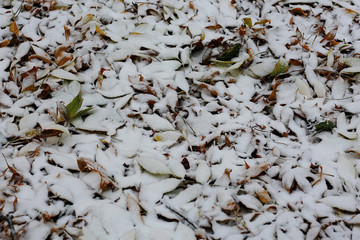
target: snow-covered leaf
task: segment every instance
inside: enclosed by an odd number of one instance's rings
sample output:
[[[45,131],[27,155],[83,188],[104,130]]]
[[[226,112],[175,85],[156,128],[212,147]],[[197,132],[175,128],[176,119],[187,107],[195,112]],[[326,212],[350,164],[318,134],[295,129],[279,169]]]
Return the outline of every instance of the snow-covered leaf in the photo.
[[[201,162],[198,166],[196,170],[195,175],[196,181],[200,183],[204,183],[208,181],[211,175],[211,171],[209,167],[206,162]]]
[[[156,131],[163,131],[174,130],[174,128],[171,123],[167,120],[155,114],[142,114],[141,116],[144,120],[149,126],[151,128]]]
[[[171,172],[167,165],[160,160],[155,158],[155,156],[152,156],[140,155],[137,159],[138,164],[143,168],[150,173],[155,174],[171,174]]]
[[[355,212],[357,209],[357,202],[354,195],[350,194],[344,194],[340,196],[332,196],[326,197],[320,200],[322,202],[332,207],[347,211],[351,212]]]
[[[80,81],[80,79],[74,74],[68,71],[66,71],[62,69],[56,69],[51,72],[51,74],[52,76],[62,79],[77,81]]]

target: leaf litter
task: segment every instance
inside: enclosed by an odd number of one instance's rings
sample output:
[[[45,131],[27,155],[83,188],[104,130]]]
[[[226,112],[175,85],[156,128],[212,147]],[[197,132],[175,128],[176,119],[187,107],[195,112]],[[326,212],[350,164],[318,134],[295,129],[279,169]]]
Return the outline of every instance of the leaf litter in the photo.
[[[360,6],[357,1],[202,1],[88,1],[13,0],[0,2],[0,79],[0,166],[1,174],[0,209],[1,239],[244,239],[253,238],[276,239],[360,239],[358,224],[359,206],[359,116],[360,111],[358,82],[360,74],[359,18]]]

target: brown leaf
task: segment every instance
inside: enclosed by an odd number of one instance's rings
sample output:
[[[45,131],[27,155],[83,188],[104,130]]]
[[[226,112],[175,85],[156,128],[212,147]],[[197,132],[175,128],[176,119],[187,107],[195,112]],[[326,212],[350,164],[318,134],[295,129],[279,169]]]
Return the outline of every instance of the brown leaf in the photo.
[[[86,172],[97,171],[95,167],[91,164],[96,163],[93,160],[84,158],[78,158],[77,161],[78,166],[80,171],[82,172]]]
[[[290,13],[295,16],[305,16],[305,17],[309,16],[310,12],[310,10],[304,10],[300,8],[292,8],[294,9],[289,10]]]
[[[10,41],[11,40],[5,40],[1,42],[0,43],[0,48],[5,47],[8,45],[9,45]]]
[[[271,94],[269,95],[268,100],[271,101],[275,101],[276,99],[277,87],[283,82],[281,81],[280,81],[276,83],[272,86],[273,90]]]
[[[247,31],[246,27],[244,26],[240,26],[238,30],[237,31],[242,37],[246,35]]]
[[[337,25],[336,27],[326,34],[326,36],[319,42],[321,43],[325,41],[330,41],[334,40],[335,37],[338,29]]]
[[[69,37],[71,33],[70,34],[70,29],[66,26],[64,26],[65,36],[65,37],[68,42]]]
[[[271,199],[271,198],[267,191],[264,189],[261,191],[257,191],[255,192],[260,201],[265,204],[266,203],[267,203],[272,200]]]
[[[52,62],[51,59],[48,58],[44,56],[34,54],[34,55],[29,56],[28,58],[29,62],[30,60],[36,58],[34,59],[39,59],[45,62],[45,63],[49,63],[50,64]]]
[[[73,55],[70,54],[69,56],[65,56],[61,58],[56,59],[56,64],[59,66],[61,66],[70,61],[73,60]]]
[[[255,25],[259,25],[257,24],[265,25],[267,23],[271,24],[271,20],[269,19],[262,19],[262,20],[255,22],[254,26]]]
[[[114,189],[118,189],[118,188],[112,180],[106,176],[105,176],[100,173],[99,173],[101,177],[100,185],[100,189],[103,191],[114,190]]]
[[[289,61],[289,65],[290,64],[294,66],[303,66],[303,64],[302,60],[294,59],[290,59]]]
[[[204,28],[212,30],[217,30],[223,28],[220,24],[215,24],[217,25],[211,25]]]
[[[214,96],[217,97],[218,95],[218,93],[213,86],[203,83],[202,82],[199,86],[206,89],[207,90]]]
[[[16,21],[13,21],[10,26],[9,31],[13,33],[17,36],[19,37],[19,30],[17,26]]]

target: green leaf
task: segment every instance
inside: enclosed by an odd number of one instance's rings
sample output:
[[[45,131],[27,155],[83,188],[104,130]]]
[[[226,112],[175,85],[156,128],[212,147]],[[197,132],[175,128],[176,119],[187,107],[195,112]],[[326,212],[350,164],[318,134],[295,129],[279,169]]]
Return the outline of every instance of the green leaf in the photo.
[[[280,74],[287,72],[289,68],[289,64],[288,63],[285,59],[281,57],[278,61],[277,64],[276,64],[274,69],[270,75],[271,78],[273,78]]]
[[[220,56],[216,59],[218,60],[225,61],[229,61],[233,58],[238,56],[241,45],[242,44],[238,43],[234,45]]]
[[[253,24],[252,23],[252,19],[250,18],[243,18],[243,20],[244,24],[250,28],[252,28]]]
[[[336,125],[336,124],[329,120],[327,120],[325,121],[320,123],[316,125],[315,126],[316,131],[320,132],[321,131],[329,131],[333,129]]]
[[[69,119],[72,119],[76,115],[78,111],[81,107],[83,100],[82,96],[81,95],[81,90],[78,95],[67,105],[66,104],[66,108],[67,110],[69,115]]]
[[[75,118],[83,115],[89,111],[93,109],[92,106],[91,108],[87,108],[83,110],[77,112],[71,119],[74,119]]]

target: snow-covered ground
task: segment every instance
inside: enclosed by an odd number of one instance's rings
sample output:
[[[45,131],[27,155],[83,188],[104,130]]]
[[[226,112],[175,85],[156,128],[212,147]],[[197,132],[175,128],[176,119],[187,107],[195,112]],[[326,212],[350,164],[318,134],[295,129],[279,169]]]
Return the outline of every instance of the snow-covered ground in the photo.
[[[360,239],[359,173],[360,169],[360,84],[360,2],[355,0],[330,1],[290,0],[195,0],[191,1],[173,0],[136,2],[116,0],[1,0],[0,5],[0,179],[0,239],[119,239],[123,240],[264,239]]]

